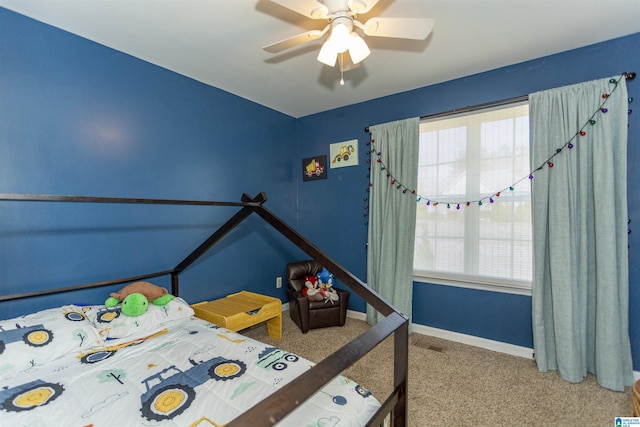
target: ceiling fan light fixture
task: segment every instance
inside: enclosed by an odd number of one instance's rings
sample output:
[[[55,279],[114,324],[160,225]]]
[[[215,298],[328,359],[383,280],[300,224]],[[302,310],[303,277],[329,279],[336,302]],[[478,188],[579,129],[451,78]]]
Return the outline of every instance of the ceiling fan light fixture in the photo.
[[[321,48],[317,57],[317,60],[322,63],[331,67],[334,67],[338,56],[338,52],[333,41],[331,35],[324,43]]]
[[[355,31],[350,34],[349,49],[349,53],[351,57],[352,63],[356,64],[368,57],[371,52],[366,43]]]
[[[323,30],[312,30],[280,41],[264,47],[267,52],[277,53],[306,42],[320,38],[329,33],[317,56],[318,61],[330,67],[335,67],[338,61],[341,74],[345,71],[352,69],[370,55],[370,49],[362,36],[385,37],[414,40],[425,40],[433,30],[434,20],[425,18],[407,18],[373,17],[362,23],[357,19],[359,14],[366,15],[380,0],[269,0],[311,19],[318,19],[329,20]],[[343,54],[348,51],[348,55]]]
[[[348,50],[351,43],[350,33],[350,29],[344,24],[339,22],[334,25],[331,32],[331,39],[334,44],[337,53],[342,53]]]

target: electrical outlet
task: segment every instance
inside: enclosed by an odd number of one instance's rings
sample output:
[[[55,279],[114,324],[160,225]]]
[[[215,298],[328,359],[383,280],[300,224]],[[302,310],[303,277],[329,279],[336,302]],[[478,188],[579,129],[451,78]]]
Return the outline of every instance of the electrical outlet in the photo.
[[[276,277],[276,288],[281,288],[282,286],[282,277]]]

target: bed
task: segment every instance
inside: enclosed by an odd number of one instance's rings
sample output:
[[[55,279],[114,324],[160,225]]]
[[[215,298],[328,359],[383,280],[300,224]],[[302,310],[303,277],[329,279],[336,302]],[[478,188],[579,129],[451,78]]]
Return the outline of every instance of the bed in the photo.
[[[0,201],[94,203],[115,203],[226,206],[237,206],[239,210],[182,261],[171,269],[123,278],[60,288],[0,296],[0,302],[144,280],[167,275],[171,277],[171,293],[177,297],[163,308],[151,305],[144,319],[119,316],[110,308],[98,305],[70,305],[48,309],[0,322],[0,406],[0,425],[100,425],[279,426],[406,425],[407,411],[408,319],[357,278],[263,206],[267,199],[263,192],[254,197],[244,194],[239,202],[228,202],[43,195],[0,194]],[[332,273],[335,277],[386,317],[379,323],[317,364],[194,317],[192,309],[179,296],[179,275],[245,219],[255,213]],[[389,396],[372,396],[364,384],[357,384],[340,374],[389,336],[393,336],[394,346],[393,390]]]

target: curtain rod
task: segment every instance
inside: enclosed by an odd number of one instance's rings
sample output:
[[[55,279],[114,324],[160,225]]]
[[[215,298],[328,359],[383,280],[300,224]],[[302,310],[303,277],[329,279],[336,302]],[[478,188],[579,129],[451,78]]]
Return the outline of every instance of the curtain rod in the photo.
[[[418,119],[423,120],[433,118],[442,117],[455,114],[495,107],[528,100],[528,95],[522,95],[524,96],[515,97],[502,100],[485,103],[461,108],[433,114],[422,116]],[[622,73],[627,81],[632,81],[636,76],[635,72]],[[369,126],[365,127],[365,132],[369,132]]]
[[[500,106],[524,101],[528,100],[528,95],[521,96],[495,101],[460,108],[451,110],[444,112],[436,113],[419,117],[420,120],[442,117],[455,114],[478,110]],[[365,127],[365,132],[369,132],[369,126]]]

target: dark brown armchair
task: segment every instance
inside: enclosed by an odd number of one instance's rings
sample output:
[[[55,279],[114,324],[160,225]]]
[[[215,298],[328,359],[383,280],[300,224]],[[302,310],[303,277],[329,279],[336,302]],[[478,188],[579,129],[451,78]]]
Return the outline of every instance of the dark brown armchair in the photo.
[[[315,276],[322,270],[322,266],[315,260],[308,260],[288,264],[286,269],[287,289],[290,308],[290,315],[292,319],[300,328],[303,333],[307,333],[309,329],[319,328],[333,326],[344,326],[346,319],[346,315],[350,293],[345,290],[339,289],[334,286],[334,290],[338,293],[339,297],[338,301],[311,301],[306,296],[302,295],[302,291],[305,287],[305,276]]]

